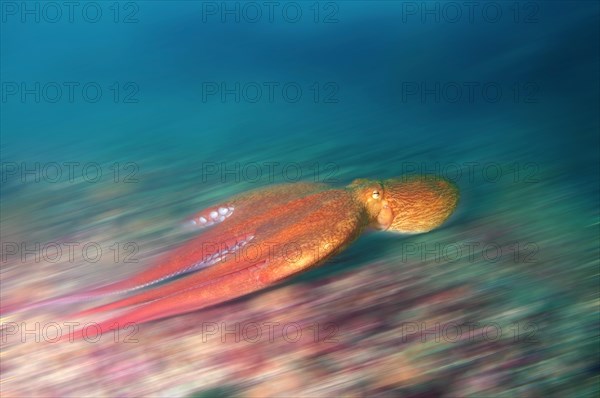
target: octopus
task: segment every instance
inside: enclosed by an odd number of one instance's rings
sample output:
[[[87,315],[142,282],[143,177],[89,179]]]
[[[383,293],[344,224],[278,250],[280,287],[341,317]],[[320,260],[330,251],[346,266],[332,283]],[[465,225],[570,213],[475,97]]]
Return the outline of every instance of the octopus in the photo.
[[[455,210],[459,197],[458,189],[451,181],[438,177],[417,175],[379,181],[357,179],[346,187],[335,188],[323,183],[291,183],[273,186],[243,193],[201,211],[186,220],[187,225],[201,233],[159,258],[154,265],[124,280],[36,303],[29,307],[78,302],[110,297],[113,301],[80,312],[73,316],[83,316],[118,313],[97,324],[102,333],[133,323],[139,324],[203,309],[261,290],[299,273],[322,264],[345,249],[366,230],[378,230],[404,234],[414,234],[428,232],[444,223]],[[69,339],[82,338],[82,330],[74,330],[69,335]]]

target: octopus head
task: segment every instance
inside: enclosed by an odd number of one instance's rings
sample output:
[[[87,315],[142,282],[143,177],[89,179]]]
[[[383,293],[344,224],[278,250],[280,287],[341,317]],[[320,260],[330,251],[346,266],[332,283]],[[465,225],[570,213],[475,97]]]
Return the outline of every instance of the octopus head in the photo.
[[[453,212],[457,205],[459,197],[458,189],[455,184],[443,178],[432,176],[410,176],[397,179],[391,179],[380,182],[365,180],[355,180],[349,187],[355,191],[355,197],[364,204],[371,225],[379,229],[402,233],[422,233],[427,232],[441,225]]]

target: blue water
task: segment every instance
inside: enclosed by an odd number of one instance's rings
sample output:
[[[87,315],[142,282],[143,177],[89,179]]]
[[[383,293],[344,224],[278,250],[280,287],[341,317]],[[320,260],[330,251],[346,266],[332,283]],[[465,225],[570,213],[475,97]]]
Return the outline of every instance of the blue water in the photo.
[[[452,161],[513,159],[516,154],[581,176],[589,172],[588,180],[597,179],[598,141],[598,4],[587,2],[522,3],[516,8],[503,4],[498,22],[475,11],[472,20],[464,7],[459,22],[453,23],[453,10],[440,7],[439,13],[429,14],[416,2],[417,12],[401,3],[382,2],[367,6],[359,2],[321,4],[317,24],[312,3],[297,3],[303,17],[295,24],[292,9],[275,8],[272,24],[263,6],[258,23],[251,23],[254,9],[240,7],[239,13],[221,15],[221,3],[196,4],[191,2],[140,2],[131,7],[120,6],[119,22],[114,24],[115,12],[108,4],[98,6],[103,14],[98,23],[87,22],[77,8],[71,24],[65,9],[58,23],[51,23],[54,10],[41,8],[38,15],[3,12],[2,37],[2,147],[4,160],[39,159],[52,160],[93,158],[98,153],[136,160],[156,153],[158,148],[180,158],[212,161],[235,160],[239,152],[257,153],[256,159],[288,158],[336,162],[341,168],[361,162],[366,174],[395,174],[394,161],[417,159]],[[54,82],[62,87],[62,97],[54,104],[52,87],[36,104],[34,95],[7,94],[7,84],[24,82],[29,88]],[[251,90],[236,103],[232,94],[222,103],[218,95],[203,94],[203,84],[223,83],[232,88],[237,82]],[[437,81],[449,90],[449,99],[426,96],[426,104],[406,91],[423,82],[432,88]],[[299,85],[303,92],[297,104],[283,97],[281,86],[290,82]],[[92,81],[102,88],[102,96],[95,104],[84,98],[83,85]],[[484,99],[482,86],[489,82],[502,88],[501,98],[493,104]],[[451,82],[460,85],[463,98],[452,104]],[[274,101],[270,104],[264,82],[276,82]],[[250,103],[254,93],[252,83],[264,88],[258,103]],[[476,83],[472,104],[467,98],[466,82]],[[79,83],[70,102],[65,82]],[[319,86],[321,97],[315,104],[313,84]],[[116,81],[121,98],[114,99]]]
[[[456,215],[440,234],[539,242],[541,264],[547,264],[548,275],[572,269],[568,277],[558,277],[546,287],[549,296],[584,289],[564,307],[565,314],[590,297],[597,297],[598,234],[600,165],[600,4],[589,1],[505,2],[477,3],[472,15],[463,2],[303,2],[278,4],[271,18],[264,3],[178,2],[144,1],[123,3],[95,3],[84,15],[80,4],[70,20],[67,8],[40,3],[2,2],[0,79],[2,84],[0,120],[3,236],[12,239],[42,241],[69,236],[96,225],[110,225],[108,233],[131,233],[135,239],[159,238],[187,215],[234,193],[276,182],[319,181],[343,185],[359,177],[388,178],[411,172],[437,173],[455,180],[461,189],[462,201]],[[367,238],[356,245],[348,259],[359,265],[390,251],[391,241]],[[522,285],[490,277],[486,284]],[[73,179],[65,162],[75,162]],[[582,331],[580,341],[590,341]]]
[[[462,4],[400,2],[284,3],[272,10],[260,3],[242,3],[144,2],[115,4],[93,3],[90,7],[77,6],[71,16],[66,8],[33,3],[27,6],[5,2],[2,11],[2,150],[3,196],[29,178],[42,180],[30,190],[38,193],[57,172],[60,181],[69,180],[71,170],[64,162],[77,162],[72,175],[94,180],[98,162],[103,181],[115,181],[115,167],[124,175],[135,173],[136,191],[156,197],[187,184],[190,197],[218,184],[218,191],[206,200],[278,181],[316,180],[344,184],[358,177],[386,178],[412,171],[440,173],[455,179],[481,205],[498,187],[488,181],[506,182],[551,181],[570,195],[586,199],[589,208],[597,208],[599,147],[598,4],[587,2],[504,3],[480,4],[472,11]],[[53,161],[59,164],[58,171],[43,168]],[[180,211],[195,210],[193,202]]]

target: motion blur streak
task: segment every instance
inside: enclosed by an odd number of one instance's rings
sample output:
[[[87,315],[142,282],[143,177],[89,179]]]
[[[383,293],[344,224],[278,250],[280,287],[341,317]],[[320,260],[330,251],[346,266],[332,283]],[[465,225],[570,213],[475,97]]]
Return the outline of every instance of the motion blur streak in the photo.
[[[283,2],[269,6],[262,2],[19,2],[0,2],[0,171],[1,397],[195,396],[503,396],[598,396],[599,342],[599,127],[599,6],[597,2]],[[11,311],[21,305],[81,291],[134,275],[197,233],[189,219],[230,196],[272,184],[302,181],[344,187],[356,178],[387,180],[414,174],[438,175],[455,183],[461,195],[456,211],[439,229],[416,235],[369,233],[325,265],[262,291],[215,307],[95,335],[102,318],[92,314],[71,324],[70,314],[115,300],[110,298]],[[86,329],[82,341],[57,343],[70,330]]]

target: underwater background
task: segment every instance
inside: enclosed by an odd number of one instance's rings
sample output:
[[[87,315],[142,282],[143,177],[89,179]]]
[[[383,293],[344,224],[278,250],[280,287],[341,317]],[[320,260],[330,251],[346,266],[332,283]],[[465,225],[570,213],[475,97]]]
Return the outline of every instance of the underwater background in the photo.
[[[333,261],[274,288],[214,308],[139,326],[136,343],[88,342],[53,344],[47,324],[64,322],[65,307],[2,315],[1,396],[418,396],[598,396],[599,345],[600,53],[600,5],[592,1],[458,2],[191,2],[136,1],[128,2],[1,2],[0,100],[2,297],[3,305],[33,301],[108,282],[142,269],[156,256],[191,236],[180,224],[188,216],[231,195],[275,183],[315,181],[344,186],[356,178],[384,179],[406,174],[439,174],[456,182],[462,195],[457,212],[443,227],[425,235],[367,234]],[[250,322],[300,325],[303,330],[325,329],[333,338],[292,340],[276,331],[274,338],[237,338],[234,326]],[[98,256],[79,249],[85,245],[102,248]],[[68,242],[77,242],[73,256],[66,255]],[[223,338],[223,325],[235,331]]]

